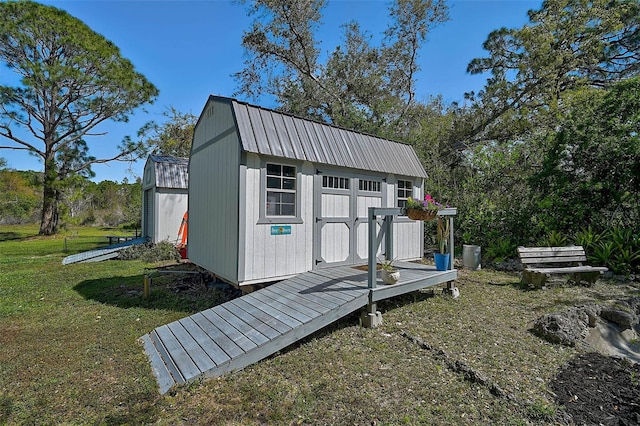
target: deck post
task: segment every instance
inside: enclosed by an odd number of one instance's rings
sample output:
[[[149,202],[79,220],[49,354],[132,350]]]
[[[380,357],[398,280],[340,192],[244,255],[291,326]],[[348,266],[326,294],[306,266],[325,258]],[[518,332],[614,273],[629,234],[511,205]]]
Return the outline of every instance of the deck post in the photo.
[[[386,215],[384,220],[385,242],[385,257],[388,262],[394,260],[393,245],[393,221],[394,215]]]
[[[370,207],[368,210],[369,241],[368,242],[368,265],[367,272],[368,288],[370,289],[368,306],[362,315],[362,323],[364,327],[370,328],[374,328],[382,324],[382,317],[381,312],[377,310],[377,305],[373,300],[373,290],[377,285],[377,263],[376,256],[384,235],[385,241],[385,254],[386,260],[393,260],[393,217],[402,213],[402,209],[398,208],[384,208]],[[378,215],[385,215],[380,234],[381,235],[377,235],[376,223]]]
[[[449,220],[449,250],[450,254],[449,265],[449,269],[452,270],[454,269],[454,251],[455,247],[454,234],[454,217],[457,213],[457,208],[447,208],[437,213],[442,216],[446,216],[445,220]],[[444,290],[446,294],[453,295],[459,293],[455,287],[453,281],[448,281]]]
[[[361,318],[362,325],[367,328],[374,328],[378,326],[382,323],[382,319],[381,312],[377,310],[377,304],[372,301],[372,289],[376,288],[377,274],[377,264],[376,255],[378,246],[377,242],[376,227],[376,219],[375,208],[371,207],[368,210],[368,235],[369,239],[368,250],[368,265],[367,272],[368,288],[370,289],[369,298],[369,302],[365,311],[363,311]]]
[[[376,237],[376,219],[375,208],[371,207],[368,210],[368,230],[369,234],[368,255],[368,288],[372,289],[376,287],[377,264],[376,257],[377,250]]]

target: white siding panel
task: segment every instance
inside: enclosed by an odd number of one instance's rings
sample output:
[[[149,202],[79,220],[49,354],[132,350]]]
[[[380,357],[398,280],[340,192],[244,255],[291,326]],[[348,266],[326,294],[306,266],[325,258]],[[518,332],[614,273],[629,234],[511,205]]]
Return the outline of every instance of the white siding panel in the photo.
[[[258,240],[259,236],[256,232],[256,224],[259,218],[259,201],[252,195],[245,197],[246,206],[244,228],[245,226],[244,271],[240,275],[247,279],[253,279],[257,276],[264,273],[264,257],[260,253],[261,245]],[[245,186],[246,194],[259,194],[260,188],[260,161],[258,156],[254,154],[246,154],[246,171]],[[240,256],[243,256],[241,251]]]
[[[246,228],[246,237],[244,245],[244,282],[250,282],[271,281],[311,270],[313,245],[312,238],[313,224],[312,211],[313,177],[308,174],[313,172],[311,165],[304,166],[297,186],[300,192],[301,214],[302,223],[288,223],[285,217],[281,222],[263,223],[257,223],[260,219],[260,192],[264,190],[260,181],[262,160],[258,155],[247,154],[246,159],[247,166],[246,177],[246,185],[247,207],[245,224]],[[271,235],[271,227],[279,225],[291,226],[291,235]]]
[[[381,197],[376,197],[358,196],[357,207],[357,216],[361,218],[368,218],[368,211],[369,207],[381,207],[382,199]]]
[[[322,194],[322,217],[329,218],[348,218],[350,215],[350,194]]]
[[[346,223],[327,223],[322,227],[321,234],[321,257],[328,263],[346,261],[349,255],[350,230]]]
[[[399,260],[409,260],[418,259],[423,257],[423,230],[422,232],[423,225],[421,221],[416,221],[404,222],[394,222],[394,257]]]
[[[156,207],[157,211],[156,232],[155,234],[156,238],[154,242],[168,241],[176,244],[178,237],[178,233],[184,214],[187,210],[188,206],[188,195],[181,190],[158,190],[156,193]]]
[[[361,222],[357,224],[357,255],[360,259],[364,260],[368,259],[368,231],[369,227],[368,222]],[[381,256],[382,250],[382,246],[380,246],[377,251],[377,257]],[[376,221],[377,234],[379,234],[381,227]]]
[[[228,103],[209,102],[196,127],[189,169],[190,180],[189,185],[189,232],[188,253],[190,260],[219,276],[233,282],[237,282],[238,248],[238,206],[240,155],[240,145],[235,127],[235,123]]]

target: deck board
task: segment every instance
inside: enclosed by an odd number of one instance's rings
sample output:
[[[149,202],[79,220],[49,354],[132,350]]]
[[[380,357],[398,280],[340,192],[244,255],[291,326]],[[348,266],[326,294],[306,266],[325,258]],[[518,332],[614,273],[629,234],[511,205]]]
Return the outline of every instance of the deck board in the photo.
[[[337,304],[328,304],[319,302],[318,300],[313,298],[313,295],[301,295],[295,292],[291,287],[285,286],[278,286],[277,291],[273,291],[268,287],[264,289],[266,294],[277,294],[288,302],[307,307],[314,313],[314,316],[321,315],[334,308]]]
[[[240,317],[233,312],[240,314],[242,311],[236,308],[231,304],[227,305],[217,306],[214,312],[219,315],[235,327],[241,332],[242,332],[252,341],[258,346],[259,346],[269,341],[269,337],[262,333],[260,330],[259,324],[252,324],[246,321],[246,316]],[[232,308],[234,312],[228,310]]]
[[[208,321],[204,315],[195,314],[190,317],[180,320],[183,325],[202,347],[206,348],[211,358],[216,365],[220,365],[233,357],[242,355],[245,351],[232,340],[214,324]]]
[[[243,301],[245,301],[252,306],[256,313],[261,311],[284,323],[289,327],[294,328],[304,323],[304,321],[301,321],[289,315],[291,312],[284,313],[287,311],[286,306],[281,306],[281,304],[277,304],[279,308],[274,307],[272,303],[264,304],[265,299],[257,299],[254,293],[243,297]],[[246,297],[251,296],[253,297]]]
[[[282,334],[291,330],[292,327],[283,322],[279,319],[257,308],[248,302],[246,299],[241,298],[235,300],[230,304],[239,307],[239,312],[244,313],[243,317],[248,321],[248,325],[255,328],[269,338],[276,338]]]
[[[306,300],[310,301],[327,309],[332,309],[337,307],[342,303],[341,299],[332,299],[327,297],[327,295],[322,295],[322,293],[304,293],[300,292],[301,287],[292,282],[287,282],[286,284],[282,284],[281,288],[293,293],[295,292],[296,295]]]
[[[206,311],[207,315],[205,316],[203,312],[193,315],[194,320],[198,323],[203,330],[208,330],[207,324],[202,321],[206,321],[215,325],[219,331],[225,335],[245,352],[254,349],[257,345],[250,339],[217,314],[217,313],[210,309]],[[214,333],[209,332],[210,335]]]
[[[312,289],[311,287],[316,285],[316,281],[310,281],[305,273],[303,275],[290,280],[282,281],[287,285],[296,289],[295,291],[302,296],[311,295],[315,296],[335,305],[338,306],[353,298],[350,296],[337,294],[316,289]]]
[[[279,286],[272,289],[268,287],[262,290],[261,294],[267,297],[272,297],[276,300],[285,304],[288,306],[293,306],[295,310],[314,318],[328,311],[329,309],[310,300],[299,296],[285,288]]]
[[[155,331],[163,343],[179,371],[181,376],[187,380],[192,377],[199,375],[200,371],[187,352],[188,348],[185,348],[183,345],[173,333],[170,326],[174,323],[158,327]]]
[[[458,274],[455,270],[439,272],[432,267],[414,263],[400,263],[401,281],[395,285],[384,285],[378,278],[374,289],[368,289],[366,271],[347,266],[314,270],[280,282],[166,325],[162,325],[141,338],[147,353],[161,393],[166,393],[173,385],[191,381],[201,377],[214,377],[243,368],[261,360],[365,306],[371,301],[377,301],[414,291],[422,288],[455,280]]]
[[[200,330],[195,324],[192,319],[188,317],[176,322],[167,325],[200,372],[210,370],[218,364],[212,360],[208,353],[212,353],[212,347],[216,344],[207,336],[203,336],[195,330]],[[197,337],[205,337],[201,341],[208,350],[208,352],[204,350],[200,343],[194,338],[194,333]],[[205,343],[203,340],[209,340]]]

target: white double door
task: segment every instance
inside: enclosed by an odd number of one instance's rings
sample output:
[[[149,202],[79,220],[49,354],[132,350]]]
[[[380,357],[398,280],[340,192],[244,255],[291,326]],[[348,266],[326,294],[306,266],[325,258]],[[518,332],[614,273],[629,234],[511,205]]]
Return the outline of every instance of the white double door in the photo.
[[[315,219],[314,236],[315,248],[314,246],[315,267],[320,268],[324,267],[365,263],[368,256],[368,207],[382,207],[384,184],[381,179],[374,179],[353,177],[325,172],[315,176],[314,215]]]

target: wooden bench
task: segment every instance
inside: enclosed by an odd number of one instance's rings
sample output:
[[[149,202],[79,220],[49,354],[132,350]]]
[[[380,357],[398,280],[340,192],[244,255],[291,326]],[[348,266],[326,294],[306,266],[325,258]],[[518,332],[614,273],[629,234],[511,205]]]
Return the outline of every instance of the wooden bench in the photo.
[[[602,273],[609,269],[605,267],[595,267],[582,264],[587,261],[586,253],[582,246],[568,246],[566,247],[536,247],[532,248],[518,247],[517,251],[524,268],[522,276],[522,283],[527,284],[532,287],[536,287],[540,288],[544,286],[548,277],[553,274],[566,274],[570,275],[577,281],[586,281],[590,283],[594,283]]]
[[[138,237],[133,236],[124,236],[113,235],[109,235],[105,236],[109,241],[109,245],[114,245],[112,244],[123,242],[130,241]]]

